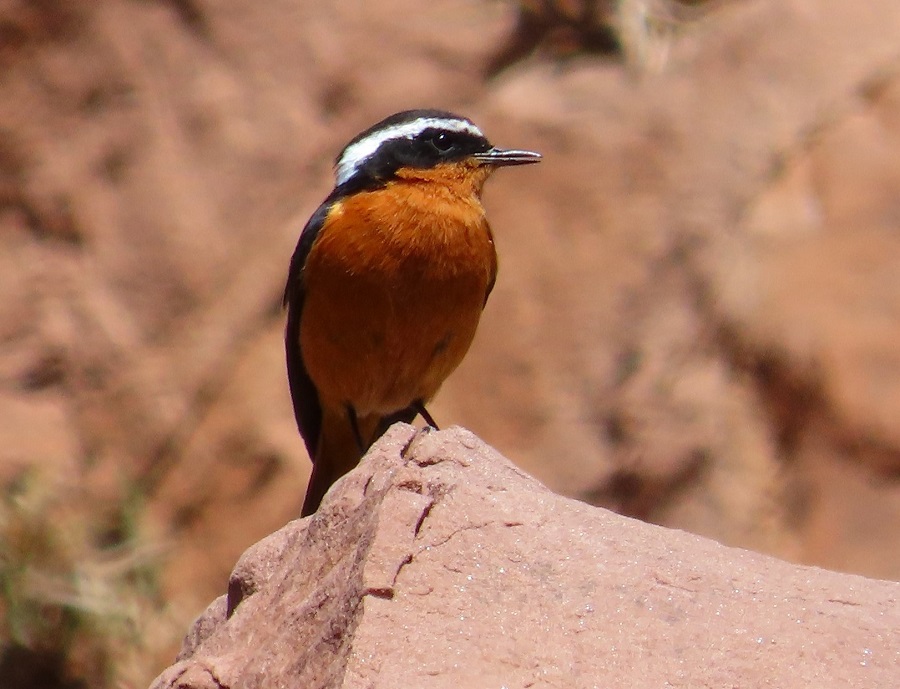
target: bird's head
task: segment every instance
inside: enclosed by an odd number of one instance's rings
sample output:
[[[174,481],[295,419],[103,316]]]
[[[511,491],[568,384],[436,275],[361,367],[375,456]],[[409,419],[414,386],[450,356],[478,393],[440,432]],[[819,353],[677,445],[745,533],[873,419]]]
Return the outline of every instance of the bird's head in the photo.
[[[386,184],[395,179],[418,179],[430,181],[463,176],[470,178],[478,190],[491,172],[498,167],[535,163],[541,160],[541,155],[532,151],[498,148],[492,145],[478,127],[470,119],[447,112],[436,110],[409,110],[392,115],[359,134],[346,146],[336,159],[335,168],[336,186],[351,189],[371,188]]]

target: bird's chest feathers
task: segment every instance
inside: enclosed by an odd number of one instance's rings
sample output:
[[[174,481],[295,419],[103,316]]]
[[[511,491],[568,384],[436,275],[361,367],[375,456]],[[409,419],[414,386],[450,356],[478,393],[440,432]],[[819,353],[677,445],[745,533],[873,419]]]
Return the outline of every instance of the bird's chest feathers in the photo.
[[[427,400],[462,359],[473,338],[487,293],[496,273],[496,257],[490,231],[477,195],[461,198],[444,189],[430,190],[427,185],[415,185],[401,194],[389,188],[345,199],[332,209],[309,254],[303,272],[305,299],[301,335],[305,364],[322,398],[338,404],[351,404],[361,413],[387,413],[405,407],[416,399]]]
[[[487,284],[492,279],[496,261],[493,240],[480,199],[476,194],[459,194],[456,189],[434,184],[412,183],[401,181],[379,190],[358,195],[341,201],[333,208],[307,261],[307,271],[327,273],[336,279],[379,283],[381,287],[418,290],[453,289],[454,284],[471,282]]]

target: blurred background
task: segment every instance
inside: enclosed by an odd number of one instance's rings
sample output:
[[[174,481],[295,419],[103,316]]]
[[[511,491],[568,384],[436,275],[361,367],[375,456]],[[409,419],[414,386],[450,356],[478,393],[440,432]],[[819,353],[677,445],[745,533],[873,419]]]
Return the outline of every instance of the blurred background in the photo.
[[[464,424],[556,491],[631,516],[799,562],[881,578],[900,579],[900,2],[821,0],[377,0],[0,0],[0,683],[5,687],[143,687],[171,661],[191,620],[226,587],[228,573],[243,549],[298,515],[310,466],[292,418],[283,365],[281,293],[291,252],[304,222],[330,189],[332,158],[351,136],[391,112],[410,107],[441,107],[472,117],[497,145],[540,150],[542,166],[496,175],[485,195],[500,255],[500,277],[471,352],[431,408],[442,425]]]

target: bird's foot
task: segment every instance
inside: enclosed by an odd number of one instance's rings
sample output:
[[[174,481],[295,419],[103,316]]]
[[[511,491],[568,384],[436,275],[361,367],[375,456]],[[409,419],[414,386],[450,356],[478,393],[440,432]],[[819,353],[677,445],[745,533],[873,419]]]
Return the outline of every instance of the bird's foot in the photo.
[[[425,406],[423,401],[419,400],[413,403],[412,408],[416,410],[422,417],[431,429],[440,430],[437,424]]]

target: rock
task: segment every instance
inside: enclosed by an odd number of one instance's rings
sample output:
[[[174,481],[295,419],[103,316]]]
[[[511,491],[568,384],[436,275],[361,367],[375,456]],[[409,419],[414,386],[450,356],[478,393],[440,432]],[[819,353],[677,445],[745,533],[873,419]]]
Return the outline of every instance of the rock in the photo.
[[[216,687],[581,687],[746,686],[885,687],[895,685],[900,671],[900,584],[804,567],[641,522],[555,495],[464,429],[425,433],[398,424],[375,446],[358,468],[333,487],[315,516],[293,522],[245,552],[233,573],[228,596],[218,599],[195,625],[177,662],[157,677],[152,689]]]

